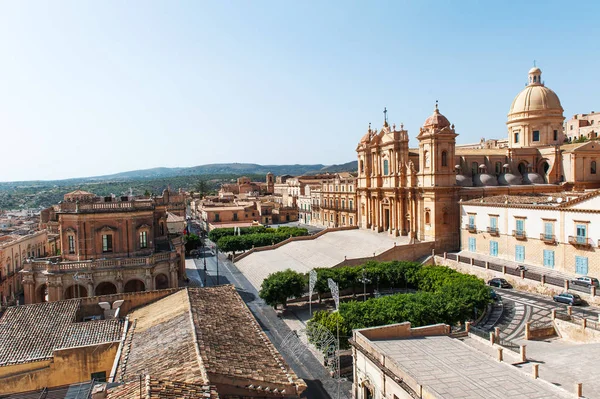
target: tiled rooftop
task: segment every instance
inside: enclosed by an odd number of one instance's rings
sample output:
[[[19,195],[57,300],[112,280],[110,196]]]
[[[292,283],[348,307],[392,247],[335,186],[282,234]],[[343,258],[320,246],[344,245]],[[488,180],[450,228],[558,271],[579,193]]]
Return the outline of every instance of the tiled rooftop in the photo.
[[[235,289],[233,285],[227,285],[202,289],[189,289],[189,294],[200,353],[205,367],[208,373],[287,385],[296,381],[297,377],[287,365],[261,328]]]
[[[583,193],[571,192],[564,192],[560,193],[533,193],[525,195],[503,195],[491,196],[483,198],[477,198],[462,202],[464,204],[496,204],[523,205],[558,206],[565,203],[569,199],[571,200],[579,197]],[[557,198],[561,198],[561,202],[557,202]]]
[[[190,306],[187,290],[181,290],[158,301],[133,311],[128,315],[133,324],[130,328],[120,359],[117,380],[127,380],[142,374],[156,375],[163,379],[168,379],[191,383],[198,383],[202,384],[206,382],[206,375],[198,359],[193,328],[190,315]]]
[[[179,291],[153,303],[133,311],[128,315],[132,324],[128,333],[118,367],[117,381],[128,381],[140,375],[156,376],[162,380],[191,384],[210,385],[212,376],[218,376],[219,381],[228,380],[240,384],[285,389],[290,393],[303,390],[306,384],[296,376],[262,330],[233,286],[226,285],[209,288],[190,288]]]
[[[122,322],[115,320],[88,322],[76,322],[76,314],[80,304],[80,300],[70,300],[57,302],[18,306],[9,308],[0,319],[0,366],[41,360],[51,358],[54,350],[58,349],[119,341],[122,333]]]
[[[219,396],[214,386],[203,385],[164,380],[159,380],[150,377],[143,379],[137,379],[116,387],[108,389],[106,399],[140,399],[140,391],[144,392],[145,398],[154,399],[218,399]]]

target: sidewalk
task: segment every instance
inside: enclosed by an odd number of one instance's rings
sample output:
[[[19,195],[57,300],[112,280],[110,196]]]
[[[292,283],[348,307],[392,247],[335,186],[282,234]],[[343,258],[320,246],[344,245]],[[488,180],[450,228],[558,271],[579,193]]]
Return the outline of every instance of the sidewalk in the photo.
[[[546,267],[529,264],[525,262],[520,262],[508,260],[497,257],[466,251],[461,251],[459,252],[451,252],[454,254],[479,260],[497,264],[514,269],[518,267],[516,266],[522,265],[526,266],[528,270],[534,273],[542,274],[548,276],[570,280],[580,276],[573,273],[568,273],[559,271]]]

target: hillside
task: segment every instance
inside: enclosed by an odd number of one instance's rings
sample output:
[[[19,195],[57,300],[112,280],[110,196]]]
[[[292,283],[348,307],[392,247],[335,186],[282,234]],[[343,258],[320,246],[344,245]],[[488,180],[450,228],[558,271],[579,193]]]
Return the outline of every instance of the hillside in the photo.
[[[237,177],[246,176],[255,181],[264,181],[266,173],[271,172],[276,176],[285,174],[294,175],[345,172],[343,171],[356,172],[358,162],[354,161],[345,164],[325,166],[320,164],[314,165],[266,165],[235,163],[202,165],[188,168],[157,168],[124,172],[111,175],[48,181],[0,182],[0,210],[26,208],[34,208],[45,207],[55,204],[62,200],[65,193],[78,189],[92,192],[99,195],[125,194],[130,191],[137,195],[148,193],[159,194],[164,189],[169,187],[173,190],[183,189],[189,191],[196,190],[201,180],[208,190],[214,192],[224,183],[234,182]]]

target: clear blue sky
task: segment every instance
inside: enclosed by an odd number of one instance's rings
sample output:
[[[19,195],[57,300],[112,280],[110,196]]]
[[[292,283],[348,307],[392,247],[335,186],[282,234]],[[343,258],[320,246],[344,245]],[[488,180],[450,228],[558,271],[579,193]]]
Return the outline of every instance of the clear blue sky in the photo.
[[[439,99],[441,111],[456,125],[459,143],[478,141],[480,137],[505,137],[506,115],[513,97],[523,88],[534,59],[542,70],[546,85],[558,93],[567,116],[599,110],[600,70],[598,2],[530,1],[505,2],[429,1],[224,1],[11,1],[0,1],[0,132],[2,139],[0,181],[80,177],[162,166],[190,166],[216,162],[291,163],[341,163],[356,159],[355,147],[369,124],[381,127],[383,106],[388,108],[390,122],[406,124],[414,148],[418,129]]]

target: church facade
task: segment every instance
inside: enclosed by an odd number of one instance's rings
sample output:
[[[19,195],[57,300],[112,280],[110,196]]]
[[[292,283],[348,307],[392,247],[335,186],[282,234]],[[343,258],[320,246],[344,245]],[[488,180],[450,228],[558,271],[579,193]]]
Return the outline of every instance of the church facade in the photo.
[[[543,83],[541,70],[535,66],[528,73],[527,85],[514,99],[510,107],[507,120],[507,139],[483,141],[478,146],[456,146],[456,128],[439,110],[437,104],[432,115],[426,119],[417,136],[418,148],[409,148],[409,131],[389,124],[386,116],[381,130],[369,128],[357,146],[358,166],[357,191],[358,222],[359,227],[393,235],[408,235],[415,241],[435,241],[438,248],[450,250],[459,248],[460,215],[459,201],[468,199],[492,196],[535,192],[544,193],[600,188],[600,174],[597,170],[597,164],[600,160],[600,142],[593,140],[581,143],[569,143],[565,140],[563,108],[557,95]]]

